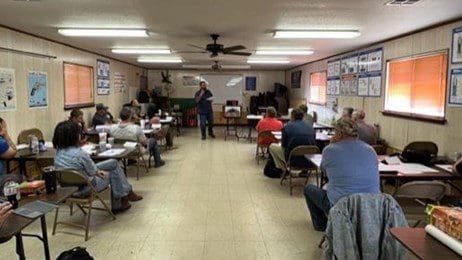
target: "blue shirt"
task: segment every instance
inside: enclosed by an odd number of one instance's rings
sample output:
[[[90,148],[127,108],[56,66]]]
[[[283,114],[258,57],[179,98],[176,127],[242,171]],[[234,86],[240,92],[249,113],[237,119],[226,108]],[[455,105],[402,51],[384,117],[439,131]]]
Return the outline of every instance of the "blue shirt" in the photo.
[[[322,155],[321,170],[325,172],[329,180],[327,188],[327,195],[332,206],[341,198],[356,193],[380,193],[379,181],[378,160],[375,152],[372,147],[360,140],[344,140],[339,142],[333,143],[324,148]]]
[[[308,125],[307,123],[302,120],[297,120],[293,121],[287,123],[282,130],[282,135],[281,144],[284,149],[286,154],[286,159],[292,149],[299,145],[316,145],[315,138],[315,132],[312,126]],[[291,143],[297,140],[297,144]],[[304,141],[299,142],[303,139]]]
[[[9,148],[9,144],[8,143],[3,137],[4,136],[0,136],[0,155],[4,154],[3,153],[7,152]],[[3,171],[3,164],[4,163],[0,162],[0,175],[2,175]]]
[[[201,90],[200,90],[195,93],[195,97],[197,105],[198,114],[208,114],[213,112],[212,107],[212,101],[206,99],[213,97],[213,95],[210,90],[206,89],[204,93],[201,97],[202,98],[198,99],[201,92]]]
[[[58,149],[54,160],[54,164],[57,169],[67,169],[76,170],[86,175],[91,181],[96,174],[98,170],[95,163],[94,163],[89,154],[88,154],[83,150],[79,147],[69,147],[65,149]]]

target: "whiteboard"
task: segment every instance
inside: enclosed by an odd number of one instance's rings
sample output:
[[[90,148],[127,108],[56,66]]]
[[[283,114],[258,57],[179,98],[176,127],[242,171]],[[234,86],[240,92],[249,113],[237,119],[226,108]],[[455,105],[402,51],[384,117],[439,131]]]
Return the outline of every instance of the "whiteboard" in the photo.
[[[244,85],[244,78],[242,74],[202,74],[200,79],[207,83],[207,87],[212,93],[214,97],[213,104],[226,104],[226,100],[237,100],[242,105],[242,93]]]

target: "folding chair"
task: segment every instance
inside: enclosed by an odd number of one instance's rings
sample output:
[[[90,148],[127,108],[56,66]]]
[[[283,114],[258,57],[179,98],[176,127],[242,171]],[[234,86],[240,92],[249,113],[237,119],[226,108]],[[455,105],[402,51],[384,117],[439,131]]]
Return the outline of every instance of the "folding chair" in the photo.
[[[315,171],[318,180],[318,174],[317,167],[310,162],[306,159],[306,165],[302,166],[298,165],[294,165],[293,159],[296,157],[303,157],[306,155],[314,154],[318,154],[321,152],[317,146],[309,145],[302,145],[296,147],[290,152],[289,157],[286,163],[285,168],[281,177],[280,185],[283,185],[284,180],[288,178],[290,187],[290,195],[294,194],[292,191],[294,186],[292,180],[294,178],[305,178],[304,187],[307,184],[312,171]],[[299,175],[295,176],[292,172],[292,170],[304,171],[304,170],[308,173],[306,177],[304,176],[300,177]]]
[[[136,147],[135,151],[128,155],[127,158],[123,158],[123,160],[135,160],[137,164],[137,169],[136,176],[138,181],[139,179],[139,174],[141,165],[141,161],[142,162],[146,172],[147,174],[149,170],[149,167],[145,160],[144,156],[144,153],[142,145],[138,143]],[[135,142],[132,140],[118,139],[114,139],[114,143],[119,144],[124,144],[127,142]],[[123,165],[127,165],[126,163]]]
[[[65,203],[70,205],[70,215],[73,216],[73,209],[74,203],[86,216],[85,222],[83,225],[70,222],[58,221],[59,207],[56,208],[52,234],[55,235],[57,226],[59,224],[76,227],[85,230],[85,241],[87,241],[89,236],[89,229],[92,209],[107,211],[114,221],[116,218],[109,207],[103,199],[105,196],[111,198],[110,193],[111,189],[109,185],[101,190],[96,190],[92,185],[87,177],[75,170],[57,170],[56,173],[57,179],[61,187],[72,186],[81,186],[79,187],[88,186],[90,189],[90,195],[83,197],[73,197],[66,199]],[[101,202],[104,208],[94,207],[93,204],[97,200]],[[89,211],[85,211],[86,208]]]
[[[435,203],[439,205],[441,200],[446,193],[447,189],[447,185],[442,182],[436,181],[412,181],[402,185],[397,189],[393,195],[394,198],[398,200],[401,199],[411,199],[415,201],[419,204],[423,206],[422,213],[430,202]],[[426,216],[426,214],[422,214],[422,218],[419,218],[414,225],[414,228],[418,226]],[[406,214],[409,216],[410,214]]]
[[[258,133],[256,153],[256,156],[257,164],[259,164],[260,157],[263,157],[268,154],[268,149],[272,142],[267,144],[266,143],[262,143],[259,141],[267,139],[273,139],[276,143],[277,141],[271,131],[272,130],[268,130],[266,131],[262,131]]]

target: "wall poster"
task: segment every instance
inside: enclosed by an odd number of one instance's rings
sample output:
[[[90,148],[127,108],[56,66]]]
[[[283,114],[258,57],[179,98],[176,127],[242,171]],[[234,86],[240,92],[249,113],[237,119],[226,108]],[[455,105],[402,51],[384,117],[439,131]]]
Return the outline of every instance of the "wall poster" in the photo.
[[[336,78],[328,78],[327,83],[327,89],[326,91],[327,95],[340,95],[340,78],[338,77],[334,77]]]
[[[126,78],[124,74],[117,72],[115,72],[114,75],[114,92],[117,93],[125,93],[126,91],[127,86],[126,83]]]
[[[291,73],[291,88],[300,88],[301,86],[301,78],[302,72],[300,69],[299,71],[295,71]]]
[[[183,86],[192,87],[198,87],[201,79],[200,76],[199,76],[186,75],[182,76],[182,82]]]
[[[358,78],[356,74],[351,74],[347,75],[343,75],[342,78],[340,88],[340,94],[343,96],[356,96],[358,93]]]
[[[28,75],[28,87],[29,107],[34,108],[47,107],[48,100],[48,96],[47,73],[38,71],[30,71]]]
[[[451,68],[450,85],[448,99],[448,101],[449,105],[462,106],[462,68],[453,68],[452,70]]]
[[[248,91],[256,91],[257,79],[255,76],[246,76],[245,79],[245,90]]]
[[[109,95],[110,91],[110,65],[109,61],[97,59],[97,94],[100,95]]]
[[[381,96],[381,86],[382,62],[382,58],[383,52],[382,48],[375,49],[359,53],[359,63],[358,86],[358,96],[379,97]]]
[[[452,42],[452,63],[462,63],[462,27],[457,28],[453,29]]]
[[[360,75],[358,79],[358,96],[368,96],[368,89],[369,79],[367,75],[365,73],[364,75]]]
[[[350,74],[354,74],[358,73],[358,55],[356,54],[348,56],[342,58],[341,63],[341,74],[343,75]]]
[[[339,77],[340,75],[340,64],[341,62],[339,58],[338,60],[336,60],[328,61],[327,66],[327,77]]]
[[[15,85],[15,73],[14,69],[4,68],[0,68],[0,111],[15,110],[17,105],[17,101]]]

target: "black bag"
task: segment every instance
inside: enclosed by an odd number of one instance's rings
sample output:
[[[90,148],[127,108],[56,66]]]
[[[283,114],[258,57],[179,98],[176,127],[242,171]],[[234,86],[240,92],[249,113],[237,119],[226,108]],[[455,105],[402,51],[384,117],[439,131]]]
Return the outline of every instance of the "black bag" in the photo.
[[[273,159],[272,156],[269,156],[268,160],[264,168],[264,175],[270,178],[281,178],[282,172],[282,170],[277,168],[276,167]]]
[[[402,152],[401,157],[401,158],[404,162],[411,163],[418,163],[426,165],[430,165],[431,164],[432,156],[428,151],[420,150],[413,150],[409,149]]]
[[[90,255],[86,250],[86,248],[82,247],[76,247],[74,248],[63,252],[58,256],[57,260],[93,260],[94,258],[90,256]]]

